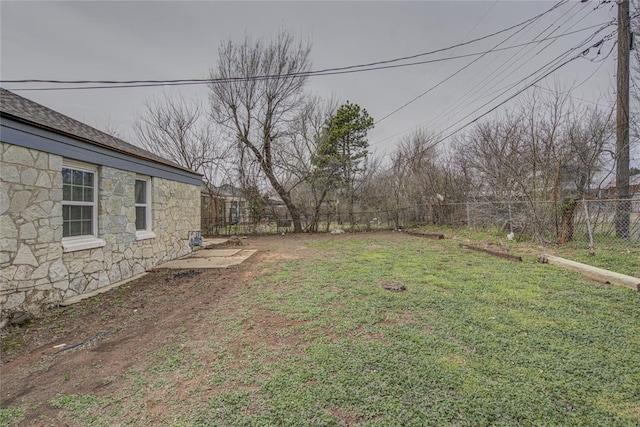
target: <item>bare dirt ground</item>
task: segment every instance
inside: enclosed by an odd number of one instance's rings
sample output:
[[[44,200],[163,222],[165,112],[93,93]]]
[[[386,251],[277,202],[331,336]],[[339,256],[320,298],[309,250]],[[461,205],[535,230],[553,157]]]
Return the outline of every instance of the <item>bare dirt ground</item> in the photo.
[[[145,366],[150,355],[170,343],[173,331],[187,329],[192,342],[196,342],[207,333],[206,326],[192,322],[198,314],[222,316],[230,315],[234,310],[234,295],[244,289],[257,277],[276,263],[287,259],[308,256],[306,242],[331,236],[288,235],[280,236],[251,237],[243,241],[242,249],[258,249],[257,253],[240,265],[224,269],[200,270],[158,270],[109,292],[81,302],[69,307],[54,309],[26,325],[3,332],[3,347],[0,371],[0,407],[19,406],[28,407],[23,425],[55,425],[57,410],[47,403],[58,395],[79,394],[105,395],[118,391],[124,373],[131,366]]]

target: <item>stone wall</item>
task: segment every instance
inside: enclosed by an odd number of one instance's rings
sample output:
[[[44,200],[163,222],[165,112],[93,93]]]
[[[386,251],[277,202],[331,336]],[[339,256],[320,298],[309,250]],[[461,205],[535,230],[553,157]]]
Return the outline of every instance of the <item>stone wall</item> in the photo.
[[[200,204],[198,187],[158,178],[152,178],[152,229],[157,237],[144,240],[136,240],[135,225],[135,209],[133,192],[136,173],[103,167],[99,172],[100,177],[99,206],[99,237],[105,240],[106,246],[94,249],[63,253],[64,264],[68,267],[70,284],[65,294],[64,299],[94,290],[144,272],[160,263],[188,254],[191,250],[188,244],[188,231],[199,229],[199,216]]]
[[[61,243],[62,235],[62,157],[3,143],[0,143],[1,160],[0,165],[0,221],[1,227],[0,250],[0,307],[7,311],[20,307],[25,310],[36,311],[44,304],[61,299],[69,285],[67,270],[62,260],[63,251]]]
[[[136,240],[134,194],[135,173],[101,166],[98,171],[98,221],[99,237],[105,241],[105,247],[63,253],[62,240],[62,157],[1,142],[0,183],[0,306],[3,318],[16,311],[38,312],[49,305],[131,277],[166,261],[188,254],[190,250],[187,239],[189,230],[198,230],[200,226],[200,187],[154,177],[152,179],[152,230],[157,237],[144,240]]]

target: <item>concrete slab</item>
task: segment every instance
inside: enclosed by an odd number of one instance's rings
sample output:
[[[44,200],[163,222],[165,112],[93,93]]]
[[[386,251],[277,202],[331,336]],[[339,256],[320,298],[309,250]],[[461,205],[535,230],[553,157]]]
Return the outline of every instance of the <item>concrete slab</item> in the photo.
[[[194,252],[189,258],[200,258],[221,257],[227,257],[235,255],[243,249],[203,249]]]
[[[213,255],[205,257],[190,257],[167,262],[156,267],[159,269],[202,269],[225,268],[240,264],[258,251],[256,250],[234,250],[235,254],[227,257]],[[204,250],[198,252],[206,252]]]
[[[207,248],[211,246],[219,245],[227,243],[229,240],[229,238],[204,238],[203,241],[203,248]]]

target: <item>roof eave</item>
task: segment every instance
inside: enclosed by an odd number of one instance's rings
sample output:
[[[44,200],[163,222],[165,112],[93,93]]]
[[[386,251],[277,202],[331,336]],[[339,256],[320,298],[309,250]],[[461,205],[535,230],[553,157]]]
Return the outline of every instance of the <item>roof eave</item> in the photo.
[[[169,162],[164,162],[124,150],[84,137],[52,127],[44,125],[38,122],[32,121],[16,115],[2,111],[0,111],[0,116],[4,116],[16,121],[45,130],[56,133],[82,141],[94,145],[116,152],[129,156],[148,161],[160,164],[197,175],[201,177],[204,176],[203,174]]]

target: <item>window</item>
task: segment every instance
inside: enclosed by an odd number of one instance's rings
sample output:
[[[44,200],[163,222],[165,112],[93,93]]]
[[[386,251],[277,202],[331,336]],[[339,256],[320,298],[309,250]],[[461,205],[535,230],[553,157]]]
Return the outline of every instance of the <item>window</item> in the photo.
[[[146,239],[155,237],[155,234],[151,230],[152,226],[151,221],[151,179],[146,177],[136,177],[134,193],[135,201],[135,216],[136,236],[138,240]]]
[[[67,167],[63,167],[62,171],[63,183],[63,237],[67,237],[88,236],[97,234],[95,230],[96,223],[95,219],[96,203],[95,179],[96,173],[92,171]]]
[[[136,220],[135,222],[136,226],[136,230],[147,230],[147,211],[148,207],[147,196],[147,181],[143,180],[135,179],[135,198]]]
[[[63,247],[66,252],[104,246],[105,242],[97,237],[97,168],[93,166],[65,160],[62,169],[62,185],[63,195],[62,200],[63,238]]]

